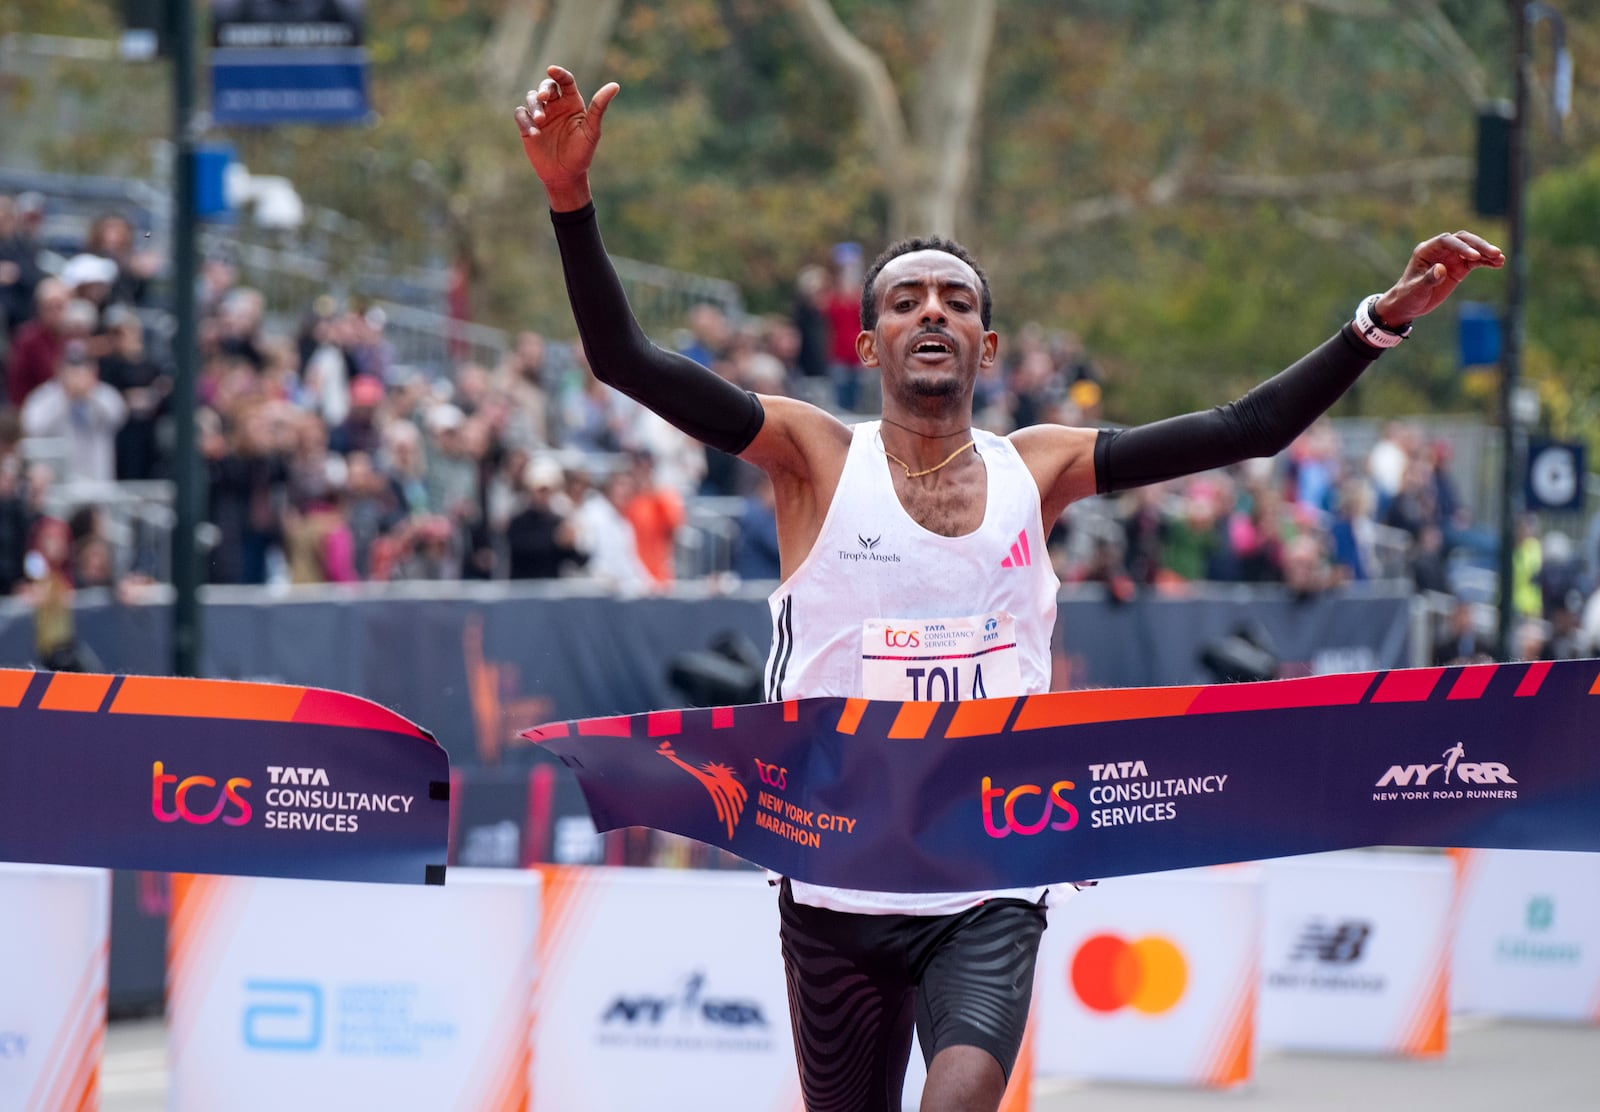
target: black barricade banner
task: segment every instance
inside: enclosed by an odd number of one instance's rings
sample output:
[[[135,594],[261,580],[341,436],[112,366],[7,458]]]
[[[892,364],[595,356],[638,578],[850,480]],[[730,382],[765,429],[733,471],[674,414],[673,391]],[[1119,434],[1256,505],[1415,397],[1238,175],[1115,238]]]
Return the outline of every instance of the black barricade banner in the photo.
[[[599,830],[641,825],[696,838],[801,881],[871,890],[929,892],[1028,886],[1376,845],[1600,850],[1600,660],[1330,675],[1264,683],[1072,692],[955,703],[897,703],[831,698],[554,723],[526,732],[575,770]]]
[[[0,860],[149,870],[406,883],[444,883],[449,811],[448,755],[427,732],[374,702],[317,688],[195,679],[0,670]]]

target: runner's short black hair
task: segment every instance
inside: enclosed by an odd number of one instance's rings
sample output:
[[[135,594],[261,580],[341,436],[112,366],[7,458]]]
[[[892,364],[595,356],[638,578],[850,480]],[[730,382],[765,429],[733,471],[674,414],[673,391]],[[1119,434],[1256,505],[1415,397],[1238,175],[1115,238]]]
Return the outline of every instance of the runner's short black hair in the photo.
[[[935,250],[952,255],[971,267],[976,274],[980,284],[980,316],[983,329],[990,330],[992,307],[991,293],[984,270],[966,249],[959,242],[940,236],[919,236],[896,241],[883,250],[867,270],[863,280],[860,309],[860,321],[863,331],[872,331],[876,326],[878,315],[874,292],[875,283],[883,267],[895,258],[908,253],[925,250]]]

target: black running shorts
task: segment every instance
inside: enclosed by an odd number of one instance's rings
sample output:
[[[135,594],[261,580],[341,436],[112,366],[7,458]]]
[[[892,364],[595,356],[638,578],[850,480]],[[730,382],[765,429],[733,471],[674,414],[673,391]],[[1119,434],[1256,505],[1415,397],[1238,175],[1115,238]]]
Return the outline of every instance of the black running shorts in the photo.
[[[927,1062],[948,1045],[981,1047],[999,1063],[1008,1079],[1020,1048],[1029,1010],[1037,950],[1046,923],[1044,905],[1011,899],[995,899],[963,912],[945,916],[879,915],[844,913],[796,903],[785,880],[780,893],[781,939],[792,1029],[807,1112],[898,1112],[914,1027]]]

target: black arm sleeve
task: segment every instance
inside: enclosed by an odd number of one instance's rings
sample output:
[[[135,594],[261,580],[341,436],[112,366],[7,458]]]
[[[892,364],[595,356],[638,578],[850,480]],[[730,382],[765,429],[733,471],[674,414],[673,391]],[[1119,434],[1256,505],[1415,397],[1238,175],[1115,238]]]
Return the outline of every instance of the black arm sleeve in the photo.
[[[681,431],[712,447],[737,455],[753,441],[763,425],[764,411],[758,398],[688,358],[655,345],[644,334],[632,312],[599,233],[593,203],[566,213],[551,212],[569,299],[588,362],[597,378],[662,416]]]
[[[1278,374],[1227,405],[1126,429],[1100,431],[1094,453],[1097,492],[1102,494],[1125,490],[1280,452],[1336,402],[1380,353],[1360,340],[1348,323],[1340,332]]]

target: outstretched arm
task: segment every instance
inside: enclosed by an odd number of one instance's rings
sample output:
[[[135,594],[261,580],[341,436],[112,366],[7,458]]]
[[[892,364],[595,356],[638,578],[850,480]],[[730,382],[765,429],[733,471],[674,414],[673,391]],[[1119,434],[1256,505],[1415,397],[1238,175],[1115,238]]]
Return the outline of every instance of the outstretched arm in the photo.
[[[586,107],[571,73],[552,65],[548,76],[515,112],[526,156],[546,188],[570,303],[587,359],[597,379],[644,404],[693,438],[736,455],[748,447],[763,427],[764,410],[755,395],[740,388],[688,358],[655,345],[642,333],[600,236],[587,176],[600,135],[602,115],[620,88],[613,82],[601,88]]]
[[[1280,452],[1339,399],[1385,348],[1399,342],[1414,320],[1438,308],[1471,271],[1484,266],[1499,268],[1506,261],[1500,249],[1470,232],[1439,235],[1417,246],[1400,278],[1386,293],[1362,303],[1355,321],[1288,368],[1235,401],[1212,409],[1124,430],[1102,430],[1096,438],[1092,455],[1093,489],[1100,494],[1119,491]]]

